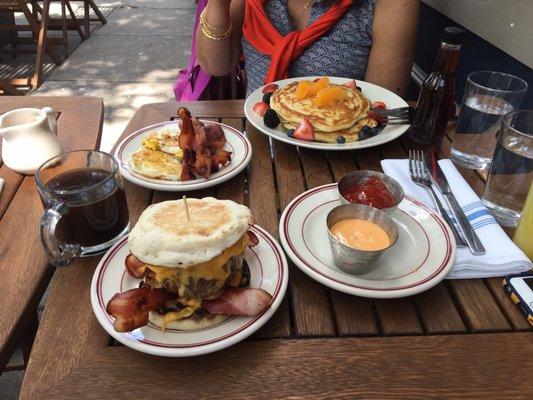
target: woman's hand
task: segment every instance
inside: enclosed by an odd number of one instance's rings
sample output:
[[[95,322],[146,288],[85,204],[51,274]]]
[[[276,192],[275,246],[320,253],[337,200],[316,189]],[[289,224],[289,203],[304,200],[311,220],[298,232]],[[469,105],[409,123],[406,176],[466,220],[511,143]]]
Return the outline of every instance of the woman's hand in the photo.
[[[209,0],[205,10],[205,18],[210,27],[220,34],[224,33],[230,27],[230,15],[231,17],[231,32],[227,37],[220,40],[214,40],[205,36],[201,28],[198,28],[196,49],[199,62],[203,69],[209,74],[215,76],[224,76],[229,74],[235,67],[240,59],[241,51],[241,46],[240,42],[242,34],[242,28],[244,13],[245,0]]]

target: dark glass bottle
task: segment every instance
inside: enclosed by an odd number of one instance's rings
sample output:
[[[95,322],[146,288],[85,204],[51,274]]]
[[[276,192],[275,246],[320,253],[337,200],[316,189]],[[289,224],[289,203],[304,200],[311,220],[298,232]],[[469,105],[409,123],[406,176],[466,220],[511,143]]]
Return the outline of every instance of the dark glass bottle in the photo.
[[[457,65],[465,31],[461,28],[447,27],[444,31],[439,51],[432,71],[422,85],[413,122],[410,128],[410,137],[415,144],[424,149],[437,151],[441,146],[449,118],[453,115],[456,86],[455,77],[455,72]]]

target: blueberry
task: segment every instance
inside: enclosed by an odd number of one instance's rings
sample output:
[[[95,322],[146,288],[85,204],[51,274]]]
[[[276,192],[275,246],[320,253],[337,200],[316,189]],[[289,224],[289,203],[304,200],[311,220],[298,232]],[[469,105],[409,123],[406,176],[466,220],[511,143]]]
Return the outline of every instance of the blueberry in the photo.
[[[344,136],[340,135],[341,136],[337,136],[336,141],[337,139],[337,143],[342,144],[346,142],[346,140]]]
[[[358,136],[359,138],[359,140],[364,140],[368,138],[368,135],[366,134],[362,131],[360,131]]]
[[[361,129],[361,133],[363,133],[367,136],[371,136],[372,134],[372,128],[370,126],[366,125],[364,125]]]
[[[287,136],[291,138],[292,138],[295,130],[293,129],[289,129],[287,132]]]
[[[376,136],[379,132],[379,130],[377,126],[372,128],[371,129],[371,136]]]

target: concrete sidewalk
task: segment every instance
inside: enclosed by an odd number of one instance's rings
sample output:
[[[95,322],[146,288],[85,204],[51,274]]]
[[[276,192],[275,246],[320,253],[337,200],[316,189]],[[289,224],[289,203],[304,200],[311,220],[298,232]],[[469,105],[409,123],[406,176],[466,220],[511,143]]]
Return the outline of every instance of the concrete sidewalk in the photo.
[[[105,118],[101,148],[109,151],[137,109],[143,104],[169,100],[174,98],[172,88],[179,68],[187,65],[189,59],[195,8],[195,0],[127,0],[114,2],[109,0],[95,0],[101,10],[105,10],[108,23],[103,26],[96,24],[90,38],[77,46],[77,32],[69,32],[69,39],[73,40],[72,52],[69,58],[57,68],[48,62],[44,84],[29,94],[40,96],[65,96],[82,95],[103,97],[105,106]],[[0,375],[0,400],[17,398],[24,375],[22,353],[19,348],[8,364],[8,369]],[[15,70],[19,64],[25,63],[31,65],[32,58],[20,58],[11,64]],[[44,304],[44,298],[40,306],[40,313]]]
[[[112,2],[99,0],[98,6],[114,7],[108,17],[108,23],[96,29],[88,40],[80,44],[72,55],[60,66],[51,73],[40,88],[32,92],[32,95],[68,96],[81,95],[103,97],[105,106],[105,118],[101,148],[109,151],[134,113],[143,104],[173,99],[172,87],[177,75],[178,69],[186,65],[189,59],[196,3],[192,0],[127,0]]]

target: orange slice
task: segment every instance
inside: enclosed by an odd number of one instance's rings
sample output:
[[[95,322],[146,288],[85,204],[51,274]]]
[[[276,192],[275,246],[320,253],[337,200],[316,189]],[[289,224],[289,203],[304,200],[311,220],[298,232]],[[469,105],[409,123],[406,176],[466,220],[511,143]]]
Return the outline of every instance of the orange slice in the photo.
[[[323,89],[318,92],[314,101],[314,104],[319,107],[327,105],[336,101],[342,100],[347,96],[341,86],[335,86],[333,87],[328,87]]]
[[[313,86],[313,82],[307,81],[300,81],[298,84],[295,95],[298,100],[302,100],[310,95],[310,92]]]
[[[330,82],[328,77],[323,77],[314,82],[312,89],[311,87],[310,95],[315,95],[320,91],[328,87]]]

